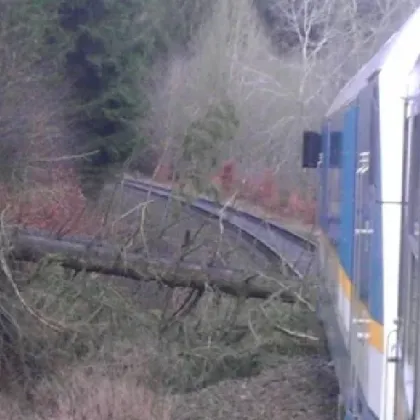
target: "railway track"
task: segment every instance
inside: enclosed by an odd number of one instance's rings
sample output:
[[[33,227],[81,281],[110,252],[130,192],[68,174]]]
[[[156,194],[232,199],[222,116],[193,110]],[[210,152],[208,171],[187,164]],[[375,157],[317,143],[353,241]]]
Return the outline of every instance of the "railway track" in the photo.
[[[192,203],[187,203],[184,198],[177,196],[176,199],[188,205],[194,210],[212,218],[222,220],[225,226],[239,230],[246,240],[254,243],[259,251],[271,258],[279,260],[296,276],[300,279],[317,272],[316,262],[314,256],[316,249],[316,244],[311,240],[299,234],[276,222],[264,220],[251,214],[233,207],[220,204],[203,197],[196,198]],[[125,178],[123,182],[124,188],[145,192],[157,197],[168,199],[175,196],[170,188],[147,181]]]

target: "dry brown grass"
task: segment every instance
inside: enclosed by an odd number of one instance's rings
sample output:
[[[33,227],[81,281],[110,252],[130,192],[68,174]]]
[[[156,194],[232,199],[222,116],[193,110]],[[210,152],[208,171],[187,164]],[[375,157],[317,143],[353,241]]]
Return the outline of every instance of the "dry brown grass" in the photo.
[[[61,374],[61,378],[66,382],[61,386],[57,386],[52,382],[42,384],[36,391],[35,398],[39,400],[38,408],[42,415],[48,414],[45,418],[53,420],[101,420],[105,419],[114,420],[169,420],[172,406],[170,400],[159,396],[142,384],[141,378],[137,377],[136,372],[127,373],[121,377],[112,378],[109,372],[101,372],[101,366],[94,366],[86,368],[78,368]]]
[[[129,372],[117,377],[100,365],[67,369],[55,375],[53,379],[47,379],[41,382],[31,393],[31,405],[26,401],[3,397],[1,398],[0,419],[39,420],[142,420],[169,420],[173,404],[172,399],[160,396],[146,387],[136,371]]]

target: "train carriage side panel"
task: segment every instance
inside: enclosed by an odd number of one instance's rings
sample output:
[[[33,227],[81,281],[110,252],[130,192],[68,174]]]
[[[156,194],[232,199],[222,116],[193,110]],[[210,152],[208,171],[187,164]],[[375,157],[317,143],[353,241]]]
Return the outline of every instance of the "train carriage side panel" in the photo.
[[[347,347],[348,356],[346,374],[348,378],[346,385],[348,389],[341,391],[346,398],[346,405],[349,407],[354,396],[354,392],[351,380],[350,327],[352,287],[351,281],[353,274],[354,216],[355,179],[358,136],[359,113],[360,113],[358,100],[356,100],[343,110],[342,127],[342,152],[341,159],[342,173],[340,187],[341,192],[340,227],[340,238],[338,250],[338,286],[339,293],[337,297],[337,304],[339,316],[344,327],[342,331],[342,335]],[[364,402],[364,397],[359,399]]]
[[[374,401],[375,405],[375,411],[380,415],[383,402],[381,391],[381,386],[386,380],[387,373],[383,366],[383,362],[387,358],[386,339],[384,332],[384,293],[383,270],[382,237],[382,204],[381,191],[382,187],[381,172],[381,158],[380,151],[381,145],[379,131],[379,104],[380,102],[378,84],[378,79],[376,78],[371,82],[372,92],[370,103],[371,111],[371,117],[369,130],[370,134],[370,160],[369,177],[371,204],[373,216],[373,230],[371,260],[372,260],[369,275],[369,287],[368,306],[372,319],[369,328],[370,338],[370,342],[372,346],[372,358],[369,365],[369,377],[373,379],[370,381],[369,392],[370,399]]]
[[[389,53],[379,76],[380,114],[381,157],[382,203],[382,227],[383,239],[382,243],[384,287],[383,293],[384,305],[384,335],[387,340],[387,348],[396,348],[395,322],[398,315],[398,296],[401,235],[401,216],[403,143],[405,121],[404,120],[404,98],[407,94],[409,75],[415,66],[419,56],[420,48],[418,41],[420,37],[420,8],[418,8],[403,27],[395,41]],[[388,380],[383,386],[384,405],[382,419],[387,413],[389,418],[394,411],[394,401],[395,365],[384,359],[384,366]]]
[[[343,172],[341,186],[341,199],[342,203],[341,212],[341,219],[342,221],[340,233],[341,238],[339,252],[342,267],[344,274],[347,278],[349,282],[353,274],[353,263],[354,221],[354,201],[355,181],[357,138],[357,129],[359,109],[357,105],[353,104],[347,111],[344,119],[343,136],[342,159],[342,170]],[[350,285],[345,283],[344,288],[349,289]],[[350,290],[347,290],[348,298],[350,298]]]
[[[339,312],[337,296],[339,286],[338,282],[339,262],[337,251],[329,239],[329,174],[330,166],[337,166],[337,152],[340,153],[340,147],[334,149],[336,163],[330,161],[330,121],[325,121],[322,128],[320,147],[314,146],[318,143],[317,134],[310,131],[304,132],[303,153],[303,168],[317,168],[318,153],[321,153],[320,166],[317,171],[319,180],[318,197],[318,222],[321,229],[318,244],[318,252],[322,281],[319,286],[319,293],[317,301],[317,314],[323,324],[331,356],[334,362],[335,370],[339,381],[342,394],[342,401],[348,399],[349,395],[345,394],[349,391],[349,358],[348,351],[342,330],[341,316]],[[336,207],[336,222],[339,222],[341,207]],[[336,131],[343,128],[336,125]],[[335,204],[339,206],[339,198]]]
[[[343,334],[346,344],[349,345],[350,313],[351,281],[353,269],[352,265],[353,251],[354,223],[354,214],[353,210],[354,204],[357,132],[359,109],[357,103],[353,103],[344,112],[344,116],[341,118],[342,130],[341,176],[340,189],[341,200],[340,217],[339,242],[337,251],[339,260],[337,277],[339,293],[337,297],[337,303],[339,310],[339,314],[344,327]]]
[[[354,220],[355,180],[358,147],[357,143],[360,132],[360,119],[359,98],[348,106],[329,116],[323,127],[322,136],[323,165],[320,169],[319,208],[319,222],[323,233],[319,249],[325,283],[322,284],[318,303],[318,314],[324,325],[331,354],[333,358],[342,396],[348,406],[354,390],[351,380],[351,358],[349,354],[351,302],[354,289],[352,284],[355,218]],[[378,395],[381,388],[381,378],[382,356],[368,350],[367,369],[371,370],[372,365],[380,368],[375,372],[370,372],[369,377],[377,377],[368,384],[361,381],[356,386],[359,400],[367,420],[377,418],[380,403]],[[361,294],[367,298],[360,302],[370,313],[371,279],[374,271],[365,273],[363,286],[366,291]],[[362,124],[368,143],[367,147],[371,147],[369,140],[370,125],[369,118]],[[363,110],[370,109],[371,102],[367,95],[363,102]],[[334,148],[334,141],[341,141],[341,147]],[[339,159],[332,157],[339,150]],[[379,283],[373,281],[372,286],[377,287]],[[365,388],[371,384],[370,390]],[[376,212],[369,207],[369,211]]]
[[[380,190],[376,187],[380,185],[379,159],[378,112],[377,79],[372,77],[359,94],[358,144],[357,148],[358,160],[356,174],[357,180],[355,214],[355,233],[353,245],[353,253],[354,269],[352,277],[352,283],[357,300],[352,317],[368,320],[367,327],[363,329],[368,335],[366,340],[364,360],[361,361],[359,382],[368,405],[363,411],[366,418],[373,414],[379,417],[381,408],[381,388],[383,380],[384,341],[383,326],[383,300],[381,222]]]
[[[339,382],[342,398],[347,402],[351,396],[350,369],[350,359],[348,350],[350,315],[350,295],[351,287],[350,282],[352,267],[353,208],[354,196],[354,179],[356,155],[358,105],[354,103],[349,108],[343,109],[329,117],[323,128],[323,144],[324,162],[320,174],[320,215],[319,220],[323,233],[320,245],[320,253],[324,256],[323,275],[326,283],[322,284],[318,308],[318,313],[324,324],[330,350]]]
[[[357,400],[350,408],[363,420],[370,418],[393,419],[395,366],[388,359],[389,351],[395,347],[395,321],[397,317],[399,251],[400,245],[402,164],[403,100],[407,74],[413,67],[419,55],[420,45],[417,41],[420,35],[420,7],[406,23],[346,85],[337,96],[327,113],[326,119],[331,122],[337,112],[346,108],[347,118],[351,118],[351,108],[358,99],[366,107],[355,124],[346,119],[349,128],[353,128],[360,122],[359,133],[367,136],[361,144],[365,150],[359,148],[355,153],[369,152],[369,180],[358,176],[356,180],[358,192],[362,184],[361,195],[356,196],[361,199],[356,220],[352,214],[354,207],[345,205],[349,196],[344,185],[354,181],[345,175],[345,168],[352,160],[346,160],[346,123],[343,129],[343,160],[340,174],[341,192],[338,223],[339,235],[334,234],[331,211],[337,213],[337,209],[329,203],[328,189],[334,181],[334,174],[327,167],[322,169],[321,224],[322,231],[320,247],[325,258],[324,272],[326,279],[322,292],[329,303],[324,311],[322,304],[318,305],[326,328],[330,348],[337,351],[334,357],[341,390],[346,398],[350,394],[355,395]],[[352,348],[355,343],[356,354],[343,344],[343,322],[337,323],[350,315],[345,305],[346,300],[356,317],[360,307],[363,320],[363,340],[367,339],[362,346],[356,345],[360,336],[351,325]],[[354,356],[358,359],[359,368],[356,375],[356,380],[349,383],[350,373],[348,366],[355,362]],[[368,240],[357,238],[357,244],[353,236],[355,232],[363,235],[372,228],[373,232]],[[324,151],[329,153],[330,133],[325,136]],[[379,111],[373,107],[372,98],[379,101]],[[367,242],[370,248],[366,256],[362,253]],[[363,354],[363,358],[358,356],[359,349]],[[355,257],[355,247],[360,250]],[[360,270],[355,274],[354,266]],[[336,349],[344,349],[341,354]],[[358,166],[357,170],[366,170]],[[346,293],[351,299],[345,299]]]
[[[372,333],[379,333],[379,336],[372,338],[378,342],[373,341],[373,345],[380,348],[379,342],[384,342],[383,331],[383,313],[384,309],[383,300],[383,266],[382,243],[382,216],[381,193],[381,164],[380,151],[381,149],[379,131],[379,122],[380,116],[379,105],[380,101],[378,83],[378,79],[376,78],[370,82],[372,91],[370,99],[371,117],[369,126],[370,148],[369,190],[373,215],[373,223],[372,252],[371,256],[372,260],[369,279],[369,287],[368,306],[373,318],[380,327],[376,326],[377,331],[372,330]]]
[[[406,85],[409,73],[414,66],[418,52],[407,47],[409,40],[401,39],[400,49],[396,49],[395,56],[391,55],[389,64],[382,70],[379,76],[379,93],[381,100],[380,104],[381,168],[382,189],[381,193],[382,211],[382,229],[383,239],[382,243],[384,282],[383,298],[384,302],[384,336],[387,340],[387,348],[396,348],[395,322],[398,315],[398,297],[401,235],[401,210],[403,161],[404,113],[404,98],[406,94]],[[386,402],[383,409],[384,414],[394,412],[394,401],[395,365],[383,360],[388,380],[382,391]],[[417,17],[418,21],[404,35],[410,35],[412,41],[420,35],[420,8]]]
[[[362,227],[365,221],[369,221],[374,229],[369,250],[364,254],[356,267],[361,280],[358,289],[353,282],[354,275],[355,219],[355,195],[358,154],[373,151],[370,160],[372,171],[378,171],[378,153],[374,152],[379,146],[378,135],[373,139],[371,135],[374,131],[375,118],[372,109],[373,103],[377,101],[375,97],[375,85],[373,81],[361,91],[357,100],[345,109],[329,117],[331,132],[342,131],[342,149],[339,172],[339,186],[340,194],[339,218],[335,217],[334,195],[330,190],[337,178],[337,171],[334,175],[334,168],[327,168],[330,191],[327,204],[328,214],[328,229],[326,235],[330,251],[336,259],[336,272],[330,269],[327,274],[329,282],[333,281],[337,282],[333,299],[341,337],[334,339],[343,341],[349,353],[351,305],[352,300],[361,313],[369,314],[369,337],[364,365],[369,374],[358,380],[357,390],[365,418],[373,419],[378,417],[380,410],[380,394],[382,382],[383,344],[382,309],[382,273],[380,246],[381,242],[381,223],[380,206],[377,199],[378,183],[377,177],[373,172],[364,178],[363,198],[360,202],[359,210]],[[347,359],[340,357],[340,374],[350,376],[350,354],[347,354]],[[348,379],[339,379],[344,397],[352,394],[352,386]],[[332,223],[338,223],[338,242],[334,243],[335,235],[331,234]],[[366,169],[370,170],[369,163]],[[343,390],[343,385],[348,388]]]
[[[412,417],[416,419],[420,417],[420,352],[418,348],[420,343],[419,328],[420,311],[418,296],[420,290],[418,261],[419,249],[418,223],[419,219],[419,195],[420,185],[419,181],[420,163],[420,55],[409,77],[408,83],[405,118],[404,149],[403,201],[406,205],[402,213],[401,252],[399,288],[399,319],[398,346],[399,360],[396,367],[396,419],[400,420]]]

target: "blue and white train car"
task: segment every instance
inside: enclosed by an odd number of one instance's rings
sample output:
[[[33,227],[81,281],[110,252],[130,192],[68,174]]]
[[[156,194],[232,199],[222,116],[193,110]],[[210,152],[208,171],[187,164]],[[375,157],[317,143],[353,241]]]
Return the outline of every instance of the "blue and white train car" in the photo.
[[[318,308],[320,318],[324,324],[340,387],[341,419],[420,419],[420,372],[419,319],[420,279],[417,279],[419,202],[418,193],[420,182],[420,109],[418,97],[420,82],[420,8],[340,92],[325,117],[321,134],[304,132],[303,167],[319,169],[319,256],[323,279]]]

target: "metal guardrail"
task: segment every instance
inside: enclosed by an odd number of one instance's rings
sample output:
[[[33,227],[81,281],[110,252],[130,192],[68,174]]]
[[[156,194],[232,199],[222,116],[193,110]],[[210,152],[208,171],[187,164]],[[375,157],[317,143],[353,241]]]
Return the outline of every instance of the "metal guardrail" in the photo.
[[[188,204],[194,209],[214,218],[222,219],[222,221],[235,227],[245,234],[248,238],[257,241],[264,252],[268,253],[281,259],[298,277],[302,278],[315,268],[313,255],[316,249],[316,244],[312,241],[290,230],[276,222],[264,220],[259,217],[235,208],[231,206],[226,206],[203,197],[198,197]],[[166,199],[173,195],[171,188],[147,181],[125,178],[123,182],[124,187],[126,187],[148,193]],[[187,203],[186,199],[182,197],[175,197],[182,202]]]

